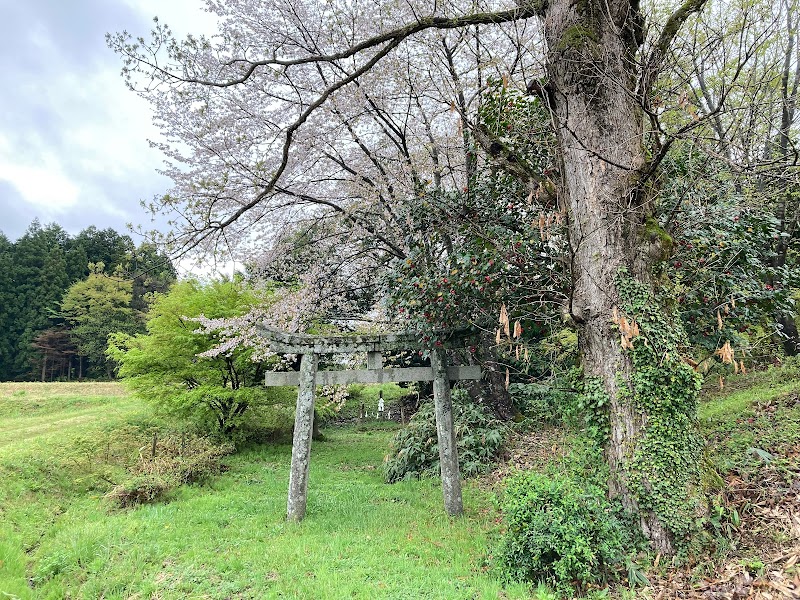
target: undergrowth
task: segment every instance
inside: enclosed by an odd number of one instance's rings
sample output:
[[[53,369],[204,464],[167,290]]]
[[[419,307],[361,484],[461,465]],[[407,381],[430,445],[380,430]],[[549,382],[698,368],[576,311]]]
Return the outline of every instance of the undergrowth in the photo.
[[[234,445],[227,443],[216,443],[206,437],[202,437],[171,434],[160,440],[155,435],[153,444],[146,452],[140,452],[138,459],[128,467],[125,478],[106,494],[106,498],[119,507],[124,508],[163,499],[166,493],[181,485],[203,482],[211,476],[224,472],[227,468],[219,459],[234,452]]]
[[[459,465],[462,476],[469,477],[485,472],[493,465],[501,448],[506,430],[504,424],[495,418],[487,408],[473,402],[463,389],[454,389],[452,395],[454,428],[456,434]],[[422,405],[406,427],[397,432],[391,443],[390,453],[385,465],[386,481],[391,483],[406,479],[440,475],[439,453],[433,400]]]
[[[562,476],[550,476],[532,472],[523,472],[509,479],[503,496],[502,507],[506,531],[501,540],[496,556],[502,576],[513,581],[527,581],[547,583],[561,593],[571,595],[576,591],[585,592],[590,585],[606,585],[627,576],[631,584],[646,584],[647,580],[630,560],[631,550],[636,548],[635,537],[631,532],[630,522],[619,505],[608,501],[604,487]]]

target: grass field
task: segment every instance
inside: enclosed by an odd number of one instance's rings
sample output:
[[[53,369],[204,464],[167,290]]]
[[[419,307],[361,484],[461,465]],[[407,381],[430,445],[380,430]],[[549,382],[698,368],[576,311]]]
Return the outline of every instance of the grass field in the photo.
[[[440,484],[433,479],[384,485],[380,466],[396,424],[385,422],[324,429],[325,441],[313,444],[307,519],[296,525],[284,521],[291,447],[287,444],[252,446],[224,459],[229,469],[201,484],[176,487],[163,502],[120,510],[105,496],[139,454],[147,454],[152,436],[169,436],[169,427],[116,384],[0,384],[0,598],[39,599],[84,598],[389,598],[393,599],[556,598],[545,591],[518,584],[504,587],[492,576],[491,549],[502,525],[490,491],[474,481],[464,482],[465,517],[452,520],[443,513]],[[700,406],[700,423],[707,442],[708,493],[726,507],[707,534],[717,554],[707,562],[678,571],[653,569],[652,587],[631,592],[619,588],[613,597],[655,597],[700,584],[713,591],[773,584],[776,572],[787,581],[796,573],[791,552],[800,552],[800,516],[795,505],[800,487],[800,375],[795,368],[731,380],[727,391],[708,394]],[[554,449],[537,468],[565,457]]]
[[[258,446],[228,457],[229,471],[203,485],[185,486],[172,493],[167,502],[124,510],[115,508],[103,496],[120,470],[113,457],[119,432],[146,434],[161,425],[140,405],[113,384],[0,384],[0,577],[0,597],[21,598],[519,598],[530,597],[525,585],[503,589],[485,566],[497,515],[488,493],[469,483],[465,487],[466,517],[452,520],[442,512],[440,483],[431,480],[384,485],[380,468],[392,430],[390,425],[325,429],[326,440],[313,446],[307,519],[298,525],[284,522],[290,449],[288,445]]]

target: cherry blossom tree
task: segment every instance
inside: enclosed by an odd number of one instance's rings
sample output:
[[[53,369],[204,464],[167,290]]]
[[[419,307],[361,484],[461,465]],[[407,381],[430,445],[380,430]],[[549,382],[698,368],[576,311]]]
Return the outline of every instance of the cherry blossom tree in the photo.
[[[607,436],[604,450],[610,469],[609,491],[639,515],[642,529],[658,550],[668,552],[689,536],[697,508],[699,442],[693,433],[698,377],[681,358],[684,334],[659,294],[652,267],[670,255],[672,240],[659,221],[656,200],[659,168],[673,141],[690,135],[719,109],[690,112],[682,90],[663,84],[665,70],[676,62],[670,52],[683,25],[701,11],[708,0],[688,0],[648,13],[637,0],[532,0],[528,2],[324,2],[208,0],[208,8],[220,17],[219,35],[176,41],[167,26],[156,22],[150,42],[119,33],[108,42],[123,57],[126,80],[150,101],[165,140],[157,143],[169,161],[166,171],[175,187],[151,207],[175,214],[175,229],[168,241],[178,250],[253,252],[295,224],[336,214],[350,224],[351,240],[373,240],[375,256],[405,257],[409,249],[426,243],[425,232],[411,230],[403,212],[428,186],[468,191],[478,161],[495,162],[524,181],[532,199],[562,214],[567,234],[570,286],[563,310],[577,327],[586,398]],[[491,69],[538,98],[548,112],[557,143],[558,168],[549,173],[525,168],[499,135],[492,138],[474,124],[480,95]],[[670,119],[681,111],[690,118]]]

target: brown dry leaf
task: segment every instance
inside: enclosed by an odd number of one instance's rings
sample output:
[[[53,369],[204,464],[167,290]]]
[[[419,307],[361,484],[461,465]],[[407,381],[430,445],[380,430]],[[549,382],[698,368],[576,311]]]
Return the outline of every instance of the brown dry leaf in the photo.
[[[496,345],[499,345],[501,341],[501,330],[502,329],[498,328],[495,339]]]
[[[735,354],[733,349],[731,346],[730,341],[726,341],[724,345],[714,353],[719,356],[723,363],[724,364],[732,364],[735,359]]]
[[[499,325],[503,326],[503,325],[508,323],[508,313],[505,304],[502,304],[501,306],[499,318]]]
[[[720,374],[719,379],[719,389],[722,390],[724,389],[724,380],[722,376]]]
[[[504,303],[501,307],[500,320],[500,324],[503,328],[504,333],[509,339],[511,338],[510,331],[510,324],[507,309]]]
[[[510,373],[508,368],[506,368],[505,388],[507,390],[508,390],[510,383]]]
[[[717,315],[718,329],[720,332],[723,328],[723,322],[719,310],[717,310],[716,317]]]

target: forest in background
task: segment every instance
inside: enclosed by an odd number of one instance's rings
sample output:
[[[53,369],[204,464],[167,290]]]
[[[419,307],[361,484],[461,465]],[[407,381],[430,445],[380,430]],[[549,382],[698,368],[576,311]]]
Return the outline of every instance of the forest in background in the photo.
[[[176,277],[176,272],[170,260],[153,245],[146,243],[135,245],[132,239],[109,228],[101,230],[91,225],[73,237],[55,222],[44,226],[36,219],[18,240],[12,242],[0,231],[0,371],[0,381],[40,380],[44,381],[111,377],[113,373],[105,355],[108,334],[116,331],[143,332],[148,293],[166,290]]]

